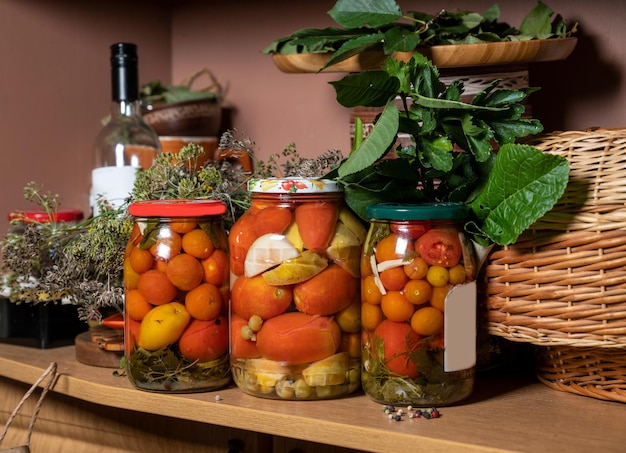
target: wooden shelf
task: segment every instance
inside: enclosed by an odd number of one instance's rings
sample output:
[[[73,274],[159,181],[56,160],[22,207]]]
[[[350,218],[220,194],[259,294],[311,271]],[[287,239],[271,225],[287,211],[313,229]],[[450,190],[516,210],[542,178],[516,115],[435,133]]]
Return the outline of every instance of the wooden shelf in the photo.
[[[603,401],[555,391],[527,376],[499,373],[479,374],[474,395],[462,405],[440,408],[442,417],[438,419],[408,419],[398,422],[389,419],[381,410],[381,406],[362,394],[336,400],[299,402],[269,400],[246,395],[234,386],[219,391],[191,394],[161,394],[135,390],[126,377],[114,376],[113,369],[89,366],[76,362],[74,346],[42,350],[0,343],[0,374],[6,383],[10,380],[29,384],[35,381],[53,360],[57,362],[59,376],[52,393],[91,403],[91,411],[131,411],[136,414],[152,414],[191,424],[198,423],[277,436],[365,451],[483,452],[506,451],[528,452],[549,451],[586,452],[591,447],[604,453],[622,451],[626,441],[626,431],[623,427],[626,416],[626,405]]]

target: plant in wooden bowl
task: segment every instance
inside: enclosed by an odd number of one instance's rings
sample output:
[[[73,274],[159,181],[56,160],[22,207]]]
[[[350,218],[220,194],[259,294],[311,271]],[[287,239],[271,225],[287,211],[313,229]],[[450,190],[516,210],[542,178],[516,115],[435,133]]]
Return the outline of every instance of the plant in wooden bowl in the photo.
[[[442,10],[435,14],[415,11],[403,12],[395,0],[366,1],[350,0],[338,0],[332,9],[328,12],[338,25],[322,29],[306,28],[275,40],[262,51],[271,55],[278,68],[286,72],[346,71],[352,72],[379,67],[389,55],[406,61],[415,50],[425,54],[439,67],[461,67],[557,60],[566,58],[575,47],[576,39],[570,37],[576,30],[576,24],[569,29],[565,20],[558,13],[553,19],[554,12],[540,0],[517,29],[500,20],[500,8],[495,4],[481,14],[472,11],[460,10],[452,11]]]
[[[214,137],[218,135],[222,116],[222,105],[224,94],[222,86],[217,79],[208,69],[204,68],[194,73],[177,85],[163,85],[158,79],[142,85],[140,94],[144,108],[143,115],[144,119],[155,131],[160,136],[171,136]],[[209,84],[201,88],[194,88],[193,85],[203,76],[209,79]]]

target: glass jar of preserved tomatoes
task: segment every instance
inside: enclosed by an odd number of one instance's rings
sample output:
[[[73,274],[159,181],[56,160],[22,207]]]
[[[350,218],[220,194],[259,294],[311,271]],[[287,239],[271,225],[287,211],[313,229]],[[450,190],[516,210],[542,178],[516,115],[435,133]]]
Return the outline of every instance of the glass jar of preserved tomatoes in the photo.
[[[329,399],[349,394],[360,387],[360,296],[359,292],[360,258],[366,230],[358,218],[344,205],[343,194],[334,181],[294,178],[253,180],[248,186],[252,199],[251,207],[233,226],[229,235],[231,283],[231,367],[235,384],[246,393],[261,397],[291,400]]]
[[[223,387],[231,381],[228,353],[228,299],[229,287],[228,264],[228,241],[221,217],[226,208],[222,202],[213,200],[158,200],[132,203],[128,211],[136,220],[125,254],[124,266],[125,312],[125,349],[127,374],[136,388],[149,391],[178,392],[208,391]]]
[[[369,206],[366,211],[371,223],[361,263],[362,383],[365,393],[373,400],[386,404],[422,406],[453,404],[469,396],[472,392],[476,357],[476,306],[475,263],[472,245],[465,240],[462,227],[468,211],[465,205],[452,203],[416,205],[382,204]]]

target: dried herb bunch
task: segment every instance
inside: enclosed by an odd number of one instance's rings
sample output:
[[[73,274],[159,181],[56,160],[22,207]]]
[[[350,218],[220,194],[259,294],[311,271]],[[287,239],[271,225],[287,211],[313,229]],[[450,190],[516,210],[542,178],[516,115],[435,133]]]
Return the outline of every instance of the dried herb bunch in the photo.
[[[302,158],[299,154],[294,143],[291,143],[284,148],[282,152],[270,155],[267,162],[257,162],[255,165],[257,177],[295,177],[316,178],[321,177],[340,164],[343,159],[343,153],[339,150],[333,149],[329,150],[314,158]]]
[[[76,225],[62,222],[33,222],[18,218],[13,223],[22,231],[8,233],[0,243],[3,261],[2,266],[7,276],[5,284],[8,288],[11,301],[19,303],[44,303],[64,299],[78,306],[78,315],[81,320],[100,322],[104,312],[121,311],[123,302],[123,265],[124,251],[133,226],[133,219],[128,213],[128,205],[133,202],[153,199],[194,198],[220,199],[230,207],[224,221],[232,224],[239,212],[243,212],[249,204],[245,183],[250,176],[226,162],[210,162],[199,166],[199,160],[205,151],[195,143],[182,148],[179,153],[163,153],[157,157],[155,164],[151,169],[139,172],[131,195],[119,209],[111,209],[100,199],[101,214]],[[48,219],[55,219],[59,208],[59,195],[44,193],[42,185],[32,182],[25,187],[25,199],[36,204],[48,214]],[[252,148],[245,151],[252,153]]]
[[[252,173],[243,171],[240,167],[227,161],[200,163],[204,150],[196,144],[189,144],[176,153],[161,153],[152,168],[139,172],[131,195],[119,209],[111,209],[103,200],[99,200],[100,214],[76,225],[60,222],[27,222],[18,217],[13,223],[21,229],[20,233],[8,233],[0,243],[3,261],[2,266],[12,301],[18,303],[44,303],[64,299],[78,306],[78,315],[81,320],[98,323],[107,312],[122,311],[124,293],[123,286],[123,266],[124,252],[133,227],[133,219],[128,213],[128,205],[135,201],[162,199],[218,199],[224,201],[229,208],[224,218],[227,229],[250,206],[250,198],[245,186],[249,178],[281,176],[319,177],[341,161],[341,152],[329,151],[314,159],[301,158],[293,144],[288,145],[282,153],[270,156],[267,162],[254,159],[254,141],[233,131],[227,131],[221,137],[219,147],[236,153],[248,153],[253,160],[255,169]],[[24,190],[25,199],[36,204],[48,214],[48,219],[55,219],[59,208],[59,196],[43,190],[41,185],[31,181]]]

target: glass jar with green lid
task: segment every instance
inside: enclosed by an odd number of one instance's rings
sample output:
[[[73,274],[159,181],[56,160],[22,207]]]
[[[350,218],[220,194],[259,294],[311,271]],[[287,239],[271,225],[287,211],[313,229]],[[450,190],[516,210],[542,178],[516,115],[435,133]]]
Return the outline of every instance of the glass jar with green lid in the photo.
[[[453,203],[435,204],[378,204],[367,207],[367,214],[371,222],[361,262],[362,384],[365,393],[375,401],[386,404],[422,406],[443,405],[455,403],[468,397],[473,389],[476,354],[476,310],[475,263],[472,246],[464,238],[463,225],[468,212],[465,205]]]
[[[134,218],[134,228],[126,249],[124,262],[126,371],[134,387],[143,390],[165,392],[192,392],[213,390],[226,386],[231,380],[228,352],[229,333],[228,324],[228,303],[229,285],[227,236],[221,220],[226,208],[224,203],[214,200],[158,200],[132,203],[128,211]]]

